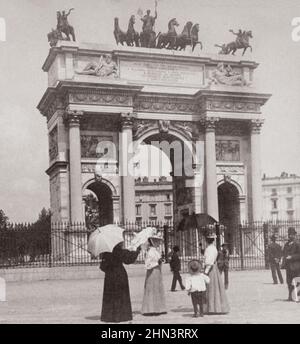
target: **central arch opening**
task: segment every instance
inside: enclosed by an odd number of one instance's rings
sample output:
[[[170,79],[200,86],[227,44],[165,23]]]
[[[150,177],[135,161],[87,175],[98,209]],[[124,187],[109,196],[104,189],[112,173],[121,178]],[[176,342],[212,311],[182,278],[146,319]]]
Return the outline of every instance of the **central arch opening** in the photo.
[[[96,219],[99,223],[102,226],[113,223],[113,207],[112,192],[109,186],[104,183],[100,181],[95,181],[87,186],[84,192],[83,198],[85,202],[86,223],[90,223],[90,218]]]

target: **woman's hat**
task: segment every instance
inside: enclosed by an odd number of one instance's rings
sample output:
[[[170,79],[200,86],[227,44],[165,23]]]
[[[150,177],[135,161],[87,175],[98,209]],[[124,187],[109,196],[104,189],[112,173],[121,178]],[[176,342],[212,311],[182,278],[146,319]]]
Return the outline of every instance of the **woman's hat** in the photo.
[[[153,245],[155,246],[160,244],[161,242],[162,240],[163,242],[163,238],[157,235],[153,235],[149,237],[148,236],[148,240],[150,239]]]
[[[288,230],[288,235],[292,234],[296,235],[297,233],[294,227],[289,227]]]
[[[201,267],[201,262],[198,260],[191,260],[188,264],[188,269],[190,273],[196,273],[200,271]]]
[[[215,227],[213,225],[209,225],[206,229],[206,230],[205,234],[206,238],[215,238],[217,237],[215,231]]]

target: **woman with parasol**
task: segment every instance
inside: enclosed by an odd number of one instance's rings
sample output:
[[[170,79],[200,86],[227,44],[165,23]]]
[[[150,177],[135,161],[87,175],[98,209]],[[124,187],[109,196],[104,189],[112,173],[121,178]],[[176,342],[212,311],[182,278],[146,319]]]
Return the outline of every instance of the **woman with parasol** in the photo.
[[[89,241],[89,251],[95,256],[96,256],[103,252],[100,268],[105,274],[102,306],[101,321],[106,322],[123,322],[132,320],[132,311],[128,279],[128,276],[123,264],[131,264],[135,262],[141,250],[139,246],[135,251],[130,251],[123,248],[123,229],[114,225],[106,225],[108,226],[101,227],[91,234]]]

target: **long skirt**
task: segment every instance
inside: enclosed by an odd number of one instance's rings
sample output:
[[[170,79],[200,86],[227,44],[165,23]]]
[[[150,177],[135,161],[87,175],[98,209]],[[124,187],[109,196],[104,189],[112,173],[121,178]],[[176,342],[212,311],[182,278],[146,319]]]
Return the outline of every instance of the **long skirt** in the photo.
[[[214,264],[209,274],[210,282],[207,287],[206,293],[206,297],[204,303],[204,313],[216,313],[223,314],[228,313],[230,309],[226,294],[225,288],[220,274],[216,264]]]
[[[166,306],[165,295],[162,277],[161,267],[157,266],[152,269],[147,270],[145,282],[144,287],[144,294],[141,313],[145,315],[158,314],[166,313]]]

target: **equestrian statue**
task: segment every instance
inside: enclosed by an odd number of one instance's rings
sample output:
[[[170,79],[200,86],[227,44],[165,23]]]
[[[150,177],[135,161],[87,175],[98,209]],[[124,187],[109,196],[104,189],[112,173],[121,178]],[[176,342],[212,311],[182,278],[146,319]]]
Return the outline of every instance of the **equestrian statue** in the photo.
[[[177,18],[173,18],[169,21],[168,26],[168,31],[167,33],[159,34],[158,39],[158,41],[156,47],[160,49],[162,48],[173,49],[174,49],[177,37],[176,26],[179,26],[179,24],[176,19]]]
[[[239,49],[244,49],[242,54],[243,56],[249,47],[252,53],[252,47],[249,43],[249,38],[253,38],[251,29],[250,31],[242,31],[240,28],[238,32],[234,32],[233,30],[229,30],[229,33],[230,32],[237,36],[236,40],[227,44],[219,45],[216,44],[215,46],[221,48],[221,49],[218,54],[230,54],[235,55],[235,52]]]
[[[199,44],[202,51],[203,46],[201,41],[199,41],[198,32],[199,34],[199,24],[194,24],[190,21],[188,21],[184,27],[184,28],[182,32],[178,37],[177,35],[175,46],[175,50],[185,50],[186,46],[188,46],[188,45],[192,47],[192,52],[193,52],[197,44]]]

